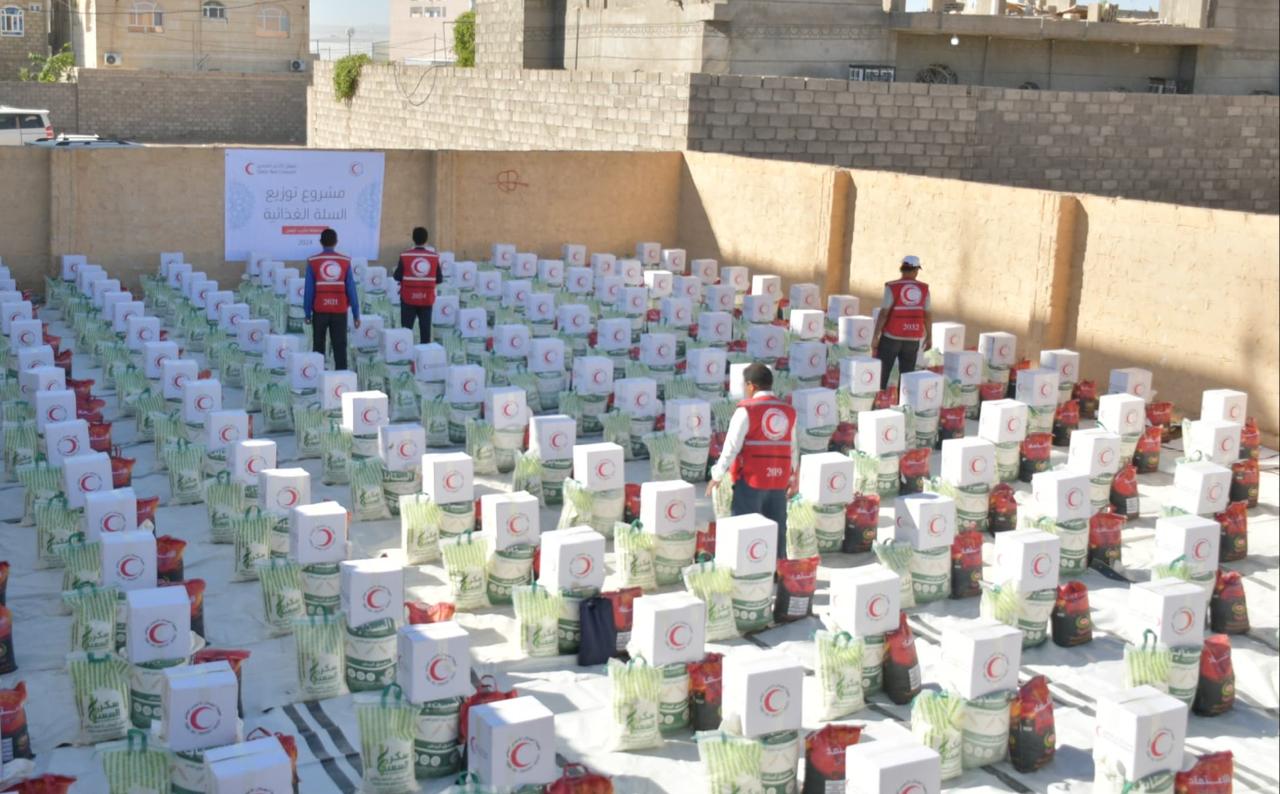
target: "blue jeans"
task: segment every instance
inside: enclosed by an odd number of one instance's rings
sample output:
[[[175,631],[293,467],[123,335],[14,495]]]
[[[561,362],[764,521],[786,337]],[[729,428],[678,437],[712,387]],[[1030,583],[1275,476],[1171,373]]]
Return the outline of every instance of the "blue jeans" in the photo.
[[[758,513],[777,523],[777,559],[784,559],[786,555],[787,504],[788,500],[786,489],[757,489],[750,486],[744,481],[734,482],[731,506],[731,514],[735,516]]]

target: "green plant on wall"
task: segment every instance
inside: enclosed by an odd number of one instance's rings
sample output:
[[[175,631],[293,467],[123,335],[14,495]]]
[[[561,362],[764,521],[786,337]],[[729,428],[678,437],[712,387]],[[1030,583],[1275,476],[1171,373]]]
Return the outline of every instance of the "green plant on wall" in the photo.
[[[357,54],[344,57],[335,62],[333,78],[335,97],[341,101],[350,101],[355,95],[358,88],[360,74],[363,67],[372,61],[368,54]]]
[[[19,80],[24,81],[31,81],[47,83],[60,82],[70,75],[75,65],[75,57],[70,44],[65,44],[57,54],[49,55],[28,54],[28,59],[31,63],[31,68],[24,67],[19,70]]]
[[[458,16],[454,26],[454,49],[456,56],[456,65],[462,67],[473,67],[475,63],[475,13],[472,9]]]

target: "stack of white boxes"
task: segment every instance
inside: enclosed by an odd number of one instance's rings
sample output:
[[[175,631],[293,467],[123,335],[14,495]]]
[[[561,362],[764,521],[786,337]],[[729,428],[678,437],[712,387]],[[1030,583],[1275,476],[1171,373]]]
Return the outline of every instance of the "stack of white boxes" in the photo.
[[[975,530],[986,531],[989,508],[989,491],[996,478],[996,444],[981,437],[945,439],[941,443],[940,477],[958,490],[956,505],[957,531]]]
[[[1037,473],[1032,476],[1032,494],[1038,515],[1052,521],[1055,525],[1055,532],[1060,540],[1060,574],[1066,577],[1076,577],[1082,575],[1087,567],[1088,543],[1088,521],[1093,512],[1090,496],[1090,479],[1087,473],[1070,469],[1065,469]]]
[[[819,552],[840,551],[844,540],[846,507],[854,499],[854,462],[850,456],[835,452],[818,452],[801,456],[798,480],[799,495],[813,507],[817,517],[816,533]]]
[[[1018,478],[1020,465],[1020,447],[1028,431],[1028,406],[1015,400],[1005,399],[985,401],[980,404],[978,437],[994,444],[996,448],[997,478],[1002,482],[1010,482]]]
[[[987,578],[1001,587],[1012,587],[1017,594],[1018,606],[1016,625],[1023,633],[1023,647],[1031,647],[1043,643],[1047,637],[1047,623],[1055,601],[1059,578],[1061,551],[1059,537],[1033,528],[996,534],[994,568]],[[982,601],[982,617],[996,617],[987,612],[987,598]]]

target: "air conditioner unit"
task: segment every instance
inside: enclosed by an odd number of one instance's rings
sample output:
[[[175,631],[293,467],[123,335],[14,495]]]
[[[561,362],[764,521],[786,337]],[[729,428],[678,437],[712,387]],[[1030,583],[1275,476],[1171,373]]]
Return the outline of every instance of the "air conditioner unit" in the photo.
[[[123,61],[121,54],[109,52],[104,54],[103,59],[104,65],[109,66],[121,66]]]
[[[290,61],[290,72],[302,72],[306,71],[306,62],[300,59],[294,59]]]

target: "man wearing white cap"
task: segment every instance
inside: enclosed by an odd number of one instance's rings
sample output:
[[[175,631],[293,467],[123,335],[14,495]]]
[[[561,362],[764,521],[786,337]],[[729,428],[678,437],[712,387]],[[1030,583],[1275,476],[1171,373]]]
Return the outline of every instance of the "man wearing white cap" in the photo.
[[[918,256],[908,255],[903,258],[900,268],[901,278],[885,283],[885,290],[872,341],[876,356],[881,362],[881,390],[888,388],[893,363],[898,362],[899,375],[914,371],[917,358],[922,349],[930,348],[931,321],[929,287],[917,278],[921,265]]]

